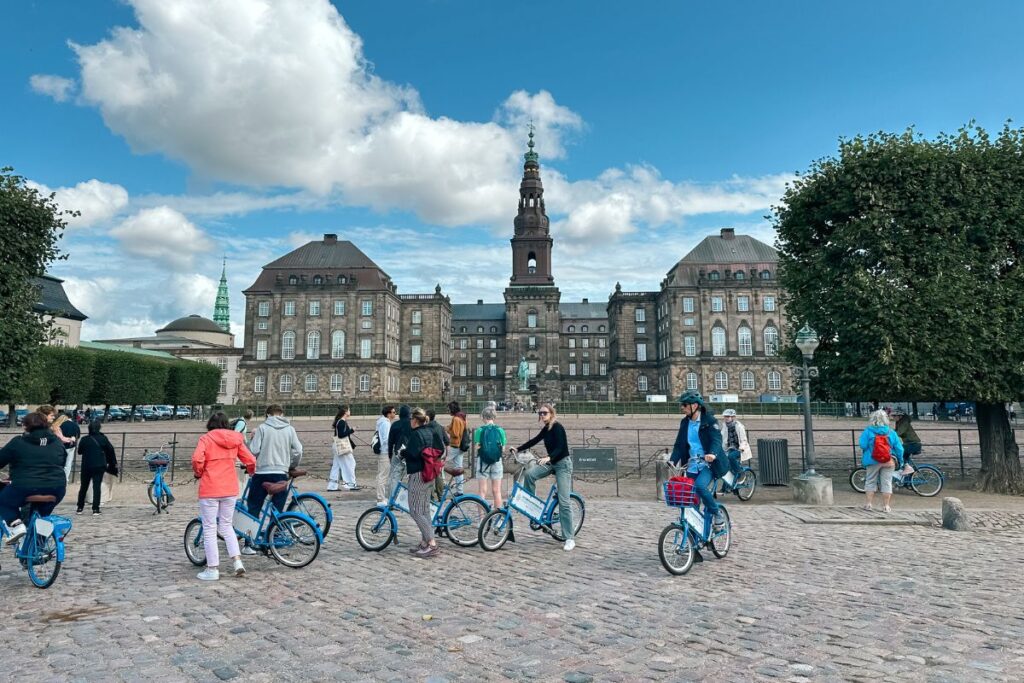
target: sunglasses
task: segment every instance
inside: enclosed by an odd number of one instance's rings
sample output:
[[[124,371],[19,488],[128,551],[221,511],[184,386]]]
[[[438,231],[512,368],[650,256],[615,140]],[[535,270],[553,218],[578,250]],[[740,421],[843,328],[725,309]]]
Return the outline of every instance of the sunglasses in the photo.
[[[549,411],[538,411],[538,415],[541,416],[549,415],[550,414]]]

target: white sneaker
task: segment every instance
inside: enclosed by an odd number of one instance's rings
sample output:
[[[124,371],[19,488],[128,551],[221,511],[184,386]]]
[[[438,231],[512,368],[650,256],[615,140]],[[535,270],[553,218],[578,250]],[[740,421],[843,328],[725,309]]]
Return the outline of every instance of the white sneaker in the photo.
[[[12,545],[21,539],[26,533],[26,527],[20,520],[16,520],[7,526],[9,535],[7,540],[7,544]]]
[[[246,571],[240,558],[234,560],[233,569],[236,577],[243,576]]]
[[[252,548],[248,545],[243,545],[239,552],[243,555],[253,556],[258,555],[257,551]]]
[[[200,572],[197,576],[198,579],[205,581],[215,581],[219,579],[219,570],[216,568],[207,568]]]
[[[574,539],[569,539],[565,541],[563,548],[564,551],[572,551],[575,547],[575,543]]]

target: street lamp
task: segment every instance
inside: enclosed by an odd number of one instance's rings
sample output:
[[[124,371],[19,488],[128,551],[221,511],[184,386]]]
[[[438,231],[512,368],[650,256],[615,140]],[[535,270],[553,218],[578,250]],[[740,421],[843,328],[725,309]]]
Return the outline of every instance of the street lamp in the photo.
[[[818,334],[806,323],[797,334],[795,342],[803,357],[802,367],[794,367],[794,374],[801,380],[804,400],[804,422],[805,438],[806,470],[800,477],[805,478],[820,476],[815,471],[815,455],[810,398],[810,380],[819,376],[819,371],[817,367],[809,366],[809,362],[813,359],[813,355],[819,345]]]

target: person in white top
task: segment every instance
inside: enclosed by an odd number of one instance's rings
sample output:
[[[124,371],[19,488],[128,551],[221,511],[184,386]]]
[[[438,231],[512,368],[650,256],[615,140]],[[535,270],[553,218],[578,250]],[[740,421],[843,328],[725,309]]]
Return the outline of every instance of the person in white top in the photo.
[[[396,408],[392,405],[387,405],[382,408],[381,415],[376,422],[376,437],[372,446],[372,450],[377,456],[376,498],[379,505],[387,502],[391,493],[388,489],[388,481],[391,467],[388,453],[389,449],[389,434],[392,422],[397,419]]]
[[[722,413],[723,420],[719,424],[722,435],[722,441],[724,449],[728,457],[729,467],[735,477],[734,483],[739,482],[742,471],[742,463],[751,459],[752,455],[744,425],[738,420],[736,410],[728,409]]]

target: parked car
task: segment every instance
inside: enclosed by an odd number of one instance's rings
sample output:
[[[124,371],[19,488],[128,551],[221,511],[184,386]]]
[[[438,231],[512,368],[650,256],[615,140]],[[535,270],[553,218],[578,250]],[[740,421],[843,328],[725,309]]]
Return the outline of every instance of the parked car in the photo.
[[[158,419],[156,412],[151,408],[139,406],[135,408],[133,415],[135,420],[146,420],[150,421]]]
[[[8,414],[4,411],[0,411],[0,427],[5,426],[8,419]]]
[[[157,415],[157,419],[172,419],[174,416],[173,407],[168,405],[157,405],[152,408],[156,415]]]
[[[188,407],[184,406],[178,406],[176,410],[176,418],[181,419],[186,419],[191,418],[191,411]]]
[[[18,426],[22,425],[23,419],[31,412],[27,409],[16,409],[16,423]]]

